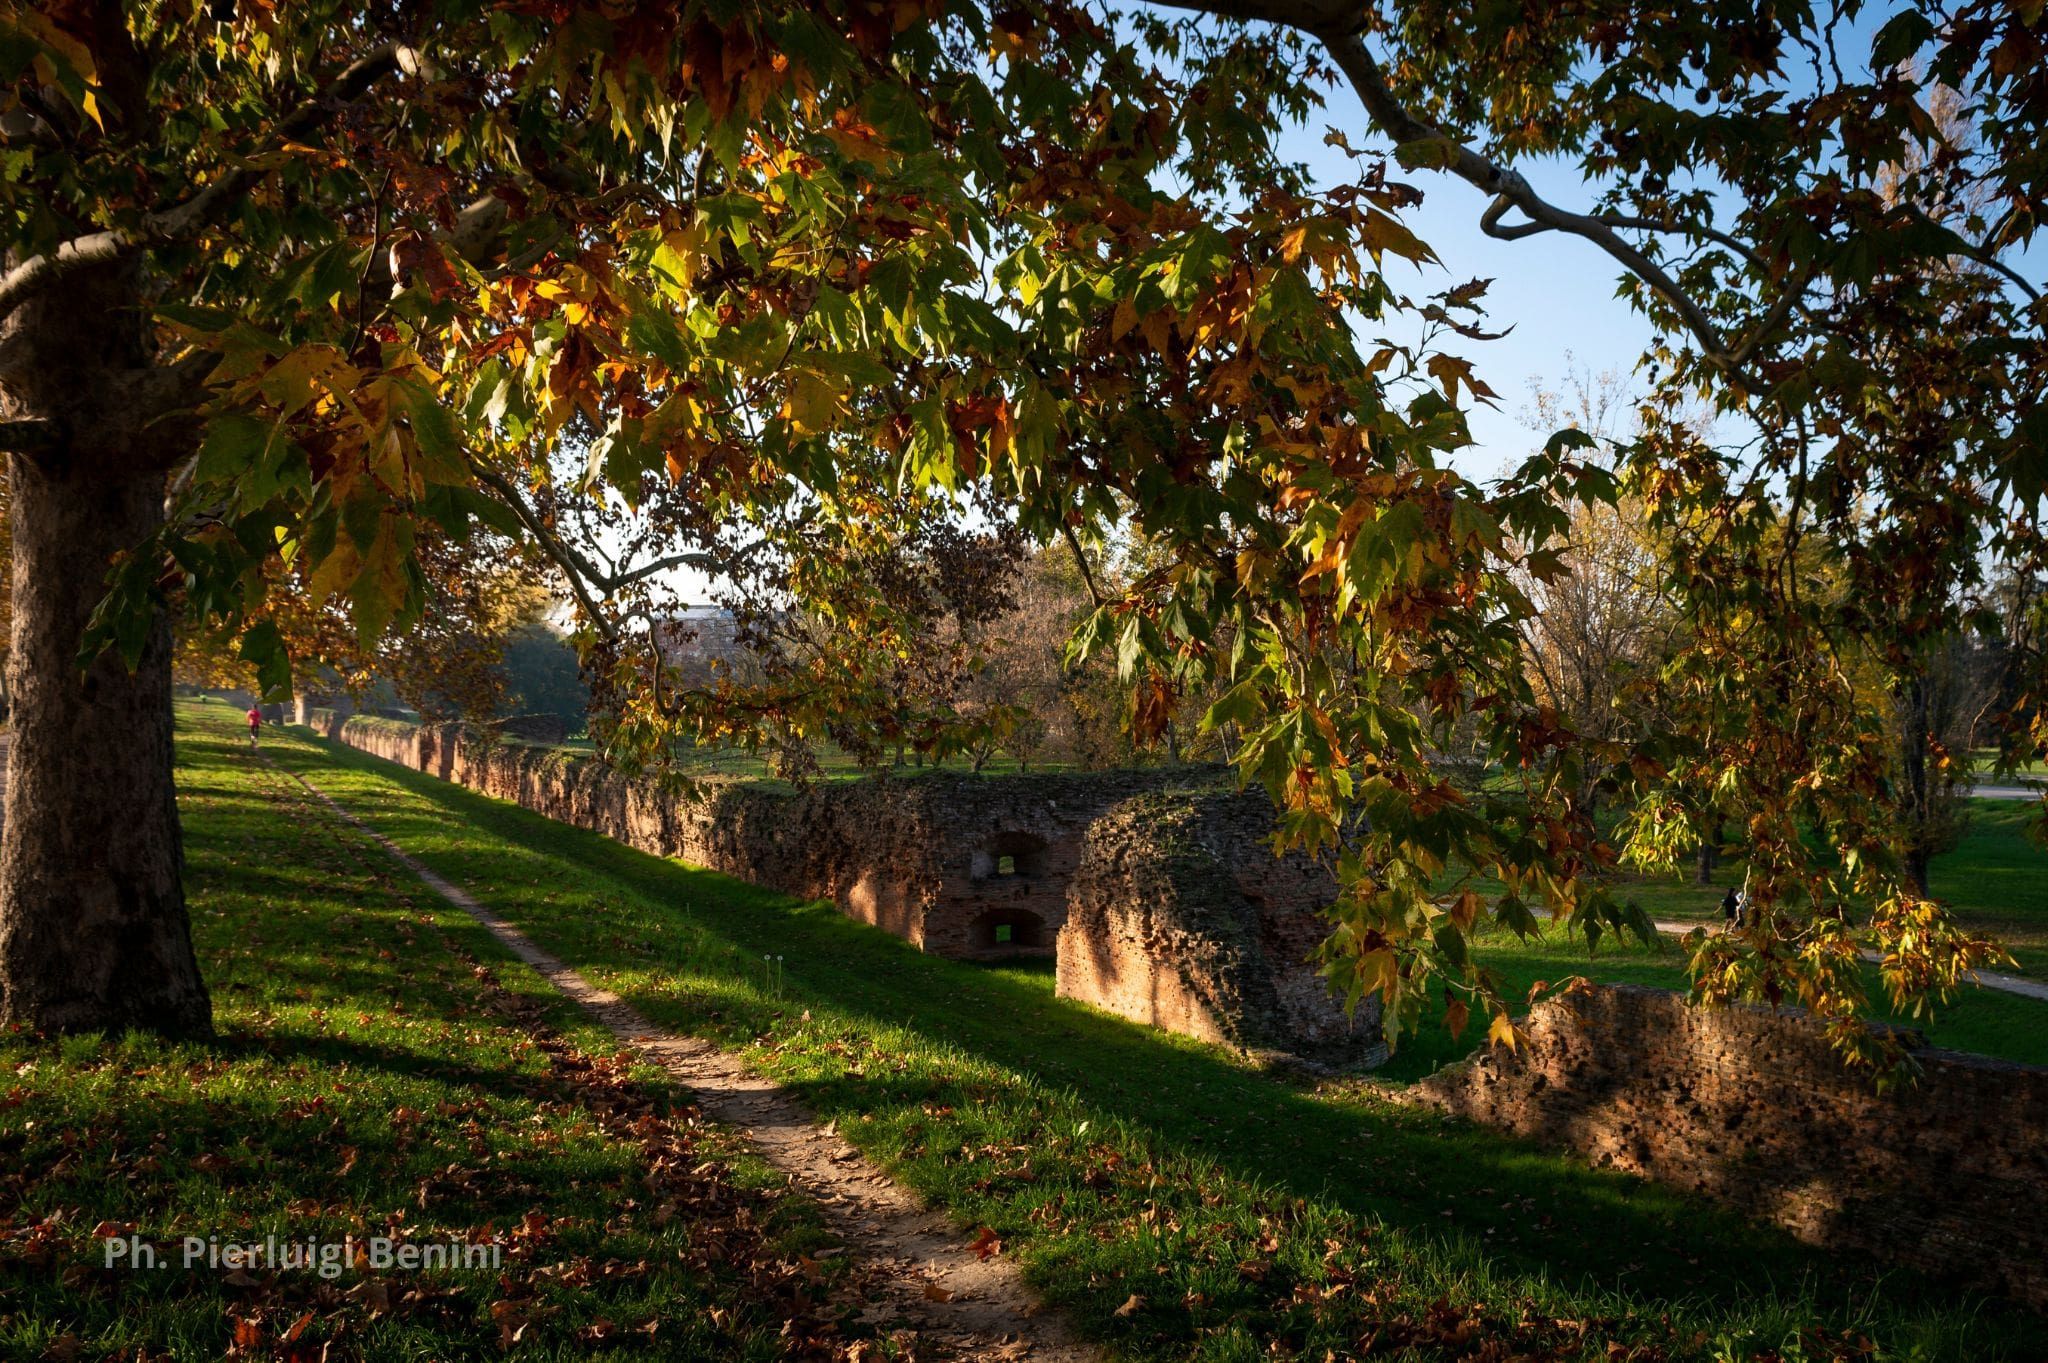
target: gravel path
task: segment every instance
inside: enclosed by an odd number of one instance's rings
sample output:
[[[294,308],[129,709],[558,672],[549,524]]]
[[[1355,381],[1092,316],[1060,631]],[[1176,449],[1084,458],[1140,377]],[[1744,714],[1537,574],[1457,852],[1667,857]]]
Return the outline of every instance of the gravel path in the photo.
[[[681,1037],[654,1026],[611,992],[596,986],[366,824],[297,773],[288,773],[337,816],[361,830],[442,899],[474,918],[524,961],[641,1055],[667,1069],[694,1092],[706,1115],[741,1132],[760,1154],[818,1204],[849,1247],[874,1267],[889,1299],[873,1305],[877,1320],[907,1320],[918,1332],[920,1344],[947,1358],[1078,1363],[1100,1358],[1063,1317],[1044,1308],[1011,1261],[998,1251],[985,1256],[941,1214],[929,1209],[825,1126],[779,1086],[748,1071],[739,1058],[699,1039]]]

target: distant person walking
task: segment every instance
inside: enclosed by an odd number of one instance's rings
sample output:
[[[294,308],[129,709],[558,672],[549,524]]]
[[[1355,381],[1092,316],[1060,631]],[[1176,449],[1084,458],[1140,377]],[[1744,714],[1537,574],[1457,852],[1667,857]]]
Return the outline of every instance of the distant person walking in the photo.
[[[249,729],[249,740],[252,751],[256,750],[258,746],[258,733],[262,719],[259,707],[252,706],[247,713]]]

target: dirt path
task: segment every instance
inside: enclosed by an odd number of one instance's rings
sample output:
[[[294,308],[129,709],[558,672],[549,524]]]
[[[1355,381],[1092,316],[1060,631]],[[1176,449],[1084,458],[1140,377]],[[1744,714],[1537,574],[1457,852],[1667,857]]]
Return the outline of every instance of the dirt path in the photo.
[[[1970,981],[1981,987],[2039,1001],[2048,1001],[2048,984],[1998,972],[1975,971],[1970,974]],[[1654,920],[1654,926],[1661,932],[1682,937],[1694,928],[1702,928],[1711,933],[1721,930],[1719,924],[1706,920],[1683,921],[1673,920]],[[1877,951],[1866,949],[1859,954],[1868,962],[1878,962],[1883,958]]]
[[[1010,1260],[997,1253],[985,1257],[940,1213],[932,1211],[834,1134],[777,1085],[749,1072],[738,1058],[702,1040],[677,1036],[654,1026],[615,995],[592,984],[294,772],[286,772],[319,802],[372,839],[427,887],[484,926],[513,952],[637,1052],[661,1066],[694,1091],[706,1116],[740,1131],[769,1164],[789,1175],[794,1186],[820,1204],[849,1249],[871,1265],[887,1296],[871,1308],[875,1321],[905,1321],[918,1332],[921,1345],[943,1357],[978,1360],[1093,1361],[1101,1353],[1080,1340],[1066,1319],[1042,1307]]]

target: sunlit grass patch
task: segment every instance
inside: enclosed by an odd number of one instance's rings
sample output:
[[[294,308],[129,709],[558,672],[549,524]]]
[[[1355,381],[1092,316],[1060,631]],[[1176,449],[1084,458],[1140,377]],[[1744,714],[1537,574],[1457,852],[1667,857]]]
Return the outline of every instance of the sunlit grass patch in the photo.
[[[0,1039],[0,1357],[410,1358],[591,1357],[779,1358],[829,1334],[860,1305],[834,1298],[835,1269],[799,1257],[827,1239],[815,1213],[725,1133],[705,1127],[661,1071],[637,1064],[466,917],[447,909],[235,741],[227,712],[182,707],[179,741],[191,911],[220,1031],[213,1043],[169,1044],[143,1036]],[[256,1264],[236,1267],[222,1249],[262,1245]],[[438,1264],[407,1272],[408,1251]],[[398,1265],[374,1268],[384,1240]],[[322,1259],[329,1245],[363,1257]]]

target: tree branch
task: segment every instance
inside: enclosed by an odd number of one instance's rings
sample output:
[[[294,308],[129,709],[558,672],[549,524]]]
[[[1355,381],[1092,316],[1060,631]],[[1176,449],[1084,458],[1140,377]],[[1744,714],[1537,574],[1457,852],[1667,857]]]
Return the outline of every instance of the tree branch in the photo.
[[[185,239],[200,231],[261,177],[262,171],[239,167],[225,173],[179,205],[161,212],[146,214],[138,224],[79,236],[16,264],[0,281],[0,320],[5,318],[32,296],[74,273],[120,260],[134,251]],[[393,42],[382,45],[349,65],[320,93],[302,102],[275,129],[273,140],[279,146],[303,140],[341,108],[360,98],[381,80],[398,71],[417,69],[418,55],[404,44]]]
[[[1410,111],[1399,101],[1362,36],[1367,10],[1345,0],[1161,0],[1169,6],[1236,19],[1287,25],[1319,38],[1350,81],[1375,124],[1398,144],[1431,144],[1447,153],[1446,169],[1493,197],[1481,219],[1482,231],[1498,240],[1517,240],[1553,230],[1580,237],[1600,248],[1669,305],[1715,366],[1737,375],[1768,327],[1760,327],[1742,346],[1730,347],[1705,309],[1641,248],[1621,236],[1618,229],[1690,233],[1740,252],[1754,266],[1762,263],[1754,250],[1713,228],[1567,210],[1542,199],[1520,173],[1475,150]],[[1774,326],[1796,301],[1780,302],[1767,321]],[[1509,224],[1503,219],[1517,209],[1527,221]]]
[[[616,637],[616,633],[590,594],[590,583],[601,582],[601,577],[586,560],[550,531],[540,516],[507,478],[471,458],[472,471],[480,481],[497,493],[503,503],[533,536],[549,559],[564,572],[571,590],[588,619],[609,639]]]
[[[1709,360],[1726,367],[1730,355],[1718,328],[1694,299],[1656,262],[1599,217],[1565,210],[1542,199],[1519,173],[1479,153],[1409,111],[1395,97],[1379,65],[1357,31],[1319,33],[1340,68],[1346,73],[1375,123],[1399,144],[1430,143],[1446,150],[1448,170],[1495,197],[1481,220],[1482,231],[1501,240],[1514,240],[1548,230],[1562,231],[1594,243],[1663,298],[1700,342]],[[1519,209],[1530,221],[1504,226],[1501,220],[1510,209]]]
[[[59,437],[56,424],[47,419],[32,418],[0,421],[0,453],[25,455],[33,457],[56,447]]]

